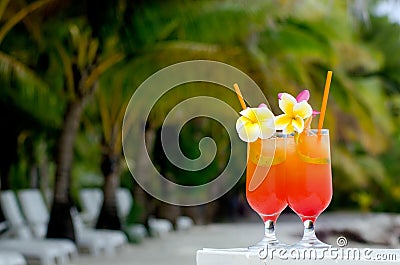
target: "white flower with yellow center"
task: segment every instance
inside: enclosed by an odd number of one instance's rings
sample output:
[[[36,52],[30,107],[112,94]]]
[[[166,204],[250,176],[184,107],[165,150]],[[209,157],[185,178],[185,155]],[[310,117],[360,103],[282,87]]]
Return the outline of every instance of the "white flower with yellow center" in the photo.
[[[275,119],[275,128],[278,130],[283,130],[284,133],[290,134],[294,132],[301,133],[304,129],[304,120],[310,117],[313,113],[312,108],[307,101],[308,100],[303,100],[299,102],[291,95],[287,93],[281,93],[279,101],[279,107],[285,114],[278,115]]]
[[[268,108],[265,104],[261,104],[258,108],[247,108],[239,113],[242,115],[237,121],[236,124],[236,129],[241,140],[248,142],[254,142],[259,138],[263,139],[267,139],[271,137],[275,131],[274,120],[274,116],[272,112]]]

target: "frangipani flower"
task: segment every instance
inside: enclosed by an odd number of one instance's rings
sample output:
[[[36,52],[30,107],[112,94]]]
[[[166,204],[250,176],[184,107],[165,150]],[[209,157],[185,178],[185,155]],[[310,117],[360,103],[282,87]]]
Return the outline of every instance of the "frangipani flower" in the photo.
[[[274,134],[275,130],[274,123],[274,115],[265,104],[261,104],[258,108],[247,108],[239,113],[242,115],[237,121],[236,124],[236,129],[241,140],[248,142],[255,142],[258,138],[265,139],[270,138]]]
[[[304,129],[304,119],[308,118],[313,114],[313,110],[307,101],[309,97],[309,92],[304,92],[304,91],[297,96],[298,100],[288,93],[281,93],[278,95],[279,101],[279,105],[280,109],[284,112],[284,114],[278,115],[275,119],[275,128],[289,134],[295,132],[301,133]]]
[[[304,90],[298,94],[296,98],[296,100],[299,104],[302,101],[307,101],[307,103],[310,97],[310,93],[309,90]],[[320,114],[320,112],[318,111],[313,110],[312,115],[314,116],[318,114]],[[281,99],[281,95],[284,93],[278,93],[278,99]]]

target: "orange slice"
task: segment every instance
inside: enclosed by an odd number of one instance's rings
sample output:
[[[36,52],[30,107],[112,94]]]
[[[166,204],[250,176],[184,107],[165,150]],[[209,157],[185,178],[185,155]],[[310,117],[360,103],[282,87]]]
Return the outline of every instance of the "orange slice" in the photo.
[[[262,155],[258,152],[251,152],[249,156],[249,160],[256,165],[261,166],[267,166],[265,167],[276,165],[283,163],[286,159],[284,155],[280,154],[277,154],[271,157],[271,156]]]
[[[330,159],[326,158],[316,158],[312,157],[302,154],[296,145],[296,150],[297,154],[301,160],[307,163],[312,164],[328,164],[330,163]]]
[[[305,162],[311,164],[326,164],[330,163],[330,159],[329,158],[321,157],[312,157],[304,154],[301,150],[302,149],[301,147],[303,146],[306,148],[311,148],[312,143],[309,142],[308,145],[304,146],[307,136],[306,136],[305,132],[300,133],[302,134],[295,135],[295,140],[296,152],[300,159]]]

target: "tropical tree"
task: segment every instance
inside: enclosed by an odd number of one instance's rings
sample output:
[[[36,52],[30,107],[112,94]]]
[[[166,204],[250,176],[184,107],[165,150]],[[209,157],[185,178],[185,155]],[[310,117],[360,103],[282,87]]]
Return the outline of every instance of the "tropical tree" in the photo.
[[[325,126],[331,130],[335,189],[337,194],[334,205],[358,205],[368,209],[384,209],[382,197],[368,195],[365,190],[371,190],[373,194],[388,193],[384,201],[400,200],[394,190],[400,189],[388,172],[395,172],[395,167],[386,167],[392,157],[396,157],[398,142],[392,141],[398,133],[399,82],[397,72],[399,65],[396,57],[398,26],[370,16],[365,1],[332,1],[302,0],[295,3],[277,0],[265,1],[257,0],[246,3],[239,1],[84,1],[84,3],[43,0],[29,2],[4,0],[0,5],[0,75],[2,110],[20,113],[21,122],[5,125],[2,131],[7,132],[7,139],[0,164],[2,188],[6,188],[10,164],[22,158],[15,152],[26,135],[34,138],[38,146],[46,139],[58,138],[56,157],[57,164],[52,213],[49,228],[49,237],[74,237],[71,222],[60,226],[60,215],[69,219],[71,171],[74,154],[74,143],[84,109],[96,91],[100,92],[96,98],[102,130],[104,190],[104,201],[97,227],[119,228],[115,207],[115,190],[118,184],[121,155],[120,131],[122,114],[130,95],[143,80],[159,69],[177,62],[193,59],[208,59],[221,61],[237,67],[250,75],[262,88],[276,114],[278,113],[276,94],[284,90],[294,94],[307,87],[311,92],[311,103],[314,108],[319,108],[326,71],[333,70],[334,74]],[[189,85],[169,95],[157,105],[147,121],[149,140],[153,143],[155,132],[173,106],[182,100],[204,92],[222,99],[239,110],[239,105],[234,94],[227,94],[215,89],[208,91],[197,85]],[[205,121],[197,131],[207,132],[212,127],[212,135],[221,136],[221,128],[216,129]],[[135,185],[136,200],[145,203],[143,192]],[[218,170],[224,166],[224,154],[219,152]],[[180,173],[173,172],[178,182]],[[223,136],[216,141],[226,143]],[[98,79],[110,69],[110,74]],[[355,16],[352,10],[361,10]],[[137,165],[140,172],[140,156]],[[106,220],[114,220],[116,226]],[[45,141],[50,148],[53,144]]]
[[[2,124],[3,143],[1,165],[1,188],[6,189],[10,188],[9,174],[11,165],[18,161],[18,146],[23,143],[22,139],[46,137],[50,134],[54,134],[61,122],[60,114],[63,104],[57,103],[57,95],[39,74],[43,71],[45,56],[41,56],[43,51],[38,43],[44,41],[38,33],[38,24],[26,18],[52,1],[38,1],[28,5],[15,1],[2,1],[0,8],[0,20],[1,24],[0,33],[0,70],[2,91],[2,113],[4,117]],[[23,29],[19,28],[12,31],[19,22],[23,22],[27,26]],[[8,113],[19,114],[14,117],[6,114]],[[32,69],[31,65],[37,65],[36,71]],[[28,51],[24,45],[28,45],[31,47]]]
[[[368,193],[364,193],[363,197],[369,207],[377,210],[398,211],[398,203],[392,203],[400,201],[399,193],[400,187],[397,180],[399,176],[399,165],[396,160],[399,150],[400,121],[399,117],[400,109],[400,80],[397,74],[400,67],[399,55],[396,51],[400,41],[397,37],[400,32],[400,25],[392,22],[386,17],[371,17],[370,23],[361,29],[363,39],[383,55],[383,62],[380,68],[370,72],[362,73],[362,76],[366,78],[378,78],[381,82],[386,100],[385,101],[386,106],[394,120],[395,126],[388,150],[379,156],[384,168],[381,172],[385,172],[385,175],[380,174],[381,177],[373,179],[373,183],[371,189],[374,192]]]
[[[100,53],[98,40],[92,37],[90,28],[84,29],[80,29],[77,24],[72,24],[69,29],[71,34],[72,54],[69,54],[64,47],[60,45],[56,45],[62,61],[65,73],[66,81],[66,89],[69,95],[61,133],[58,144],[57,161],[57,168],[55,177],[54,196],[47,234],[48,237],[69,237],[72,231],[62,231],[60,228],[60,217],[64,220],[69,220],[71,203],[70,190],[71,173],[74,150],[73,151],[74,143],[84,109],[98,87],[98,80],[101,74],[124,57],[122,53],[114,53],[110,55],[105,55]],[[66,227],[74,228],[69,223]]]
[[[54,188],[54,198],[51,211],[47,237],[64,237],[74,239],[74,232],[70,212],[72,204],[70,193],[71,170],[73,159],[73,147],[83,110],[97,89],[97,80],[103,72],[123,58],[121,53],[106,54],[105,49],[99,50],[99,40],[93,37],[90,27],[84,20],[72,19],[66,23],[59,21],[46,21],[39,18],[40,27],[48,34],[43,42],[43,36],[39,34],[38,40],[42,40],[37,45],[43,52],[46,48],[48,52],[46,55],[50,63],[61,62],[62,68],[52,65],[43,71],[48,74],[53,74],[48,80],[49,84],[54,85],[60,80],[62,85],[53,87],[54,94],[65,100],[64,118],[60,124],[61,130],[57,146],[55,183]],[[12,71],[20,74],[18,81],[27,80],[31,83],[47,84],[42,81],[33,82],[37,76],[34,72],[12,57],[3,55],[2,60],[6,63],[2,74],[10,76]],[[37,1],[26,6],[21,10],[11,15],[10,19],[4,25],[1,31],[0,37],[2,37],[15,25],[34,10],[52,1]],[[36,95],[36,86],[32,90]],[[48,84],[40,87],[48,88]],[[4,8],[8,6],[6,2]],[[54,78],[54,74],[59,78]]]
[[[332,141],[333,166],[336,173],[335,187],[344,194],[352,194],[345,201],[341,201],[340,196],[335,197],[336,205],[362,204],[364,189],[379,178],[387,179],[387,175],[379,155],[386,151],[391,144],[395,121],[386,103],[387,98],[379,77],[369,75],[380,70],[383,64],[382,53],[361,38],[358,30],[369,22],[369,7],[360,1],[343,2],[304,0],[294,4],[283,1],[254,1],[245,5],[238,1],[204,1],[189,3],[150,4],[136,10],[142,16],[133,16],[126,23],[126,34],[131,33],[126,43],[131,50],[158,53],[157,61],[161,61],[160,66],[167,62],[198,58],[219,60],[238,67],[251,75],[263,89],[275,113],[279,113],[276,97],[277,93],[284,90],[294,94],[307,87],[311,92],[311,104],[318,110],[320,103],[327,70],[333,70],[334,75],[325,126],[331,129]],[[162,118],[175,101],[171,100],[161,106],[153,122]],[[166,46],[170,56],[162,56]],[[172,56],[175,51],[182,54]],[[197,54],[188,52],[196,50]]]
[[[104,194],[104,201],[95,227],[105,229],[121,229],[121,225],[116,208],[116,191],[120,184],[120,178],[122,158],[122,122],[126,107],[129,101],[132,88],[132,84],[129,79],[129,68],[115,67],[109,73],[101,78],[99,91],[96,96],[96,100],[102,128],[102,156],[101,167],[104,178],[103,190]]]

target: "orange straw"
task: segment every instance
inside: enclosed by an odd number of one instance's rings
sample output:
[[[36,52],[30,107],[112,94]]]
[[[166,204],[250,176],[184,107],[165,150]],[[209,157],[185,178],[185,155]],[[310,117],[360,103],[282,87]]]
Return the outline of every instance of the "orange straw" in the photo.
[[[318,124],[318,133],[320,136],[322,128],[326,111],[328,98],[329,94],[330,85],[332,77],[332,71],[328,71],[326,80],[323,98],[321,109],[321,111]]]
[[[238,98],[243,110],[245,110],[247,108],[242,95],[238,85],[236,82],[234,85],[234,88],[238,97]]]

